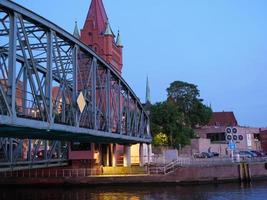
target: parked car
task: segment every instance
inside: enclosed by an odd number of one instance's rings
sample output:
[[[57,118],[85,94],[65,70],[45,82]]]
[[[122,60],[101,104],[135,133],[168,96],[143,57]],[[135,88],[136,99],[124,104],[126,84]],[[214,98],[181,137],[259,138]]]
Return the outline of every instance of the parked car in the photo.
[[[212,152],[213,157],[219,157],[219,153],[217,152]]]
[[[209,158],[213,157],[213,153],[209,152],[202,152],[202,153],[204,156],[204,158]]]
[[[253,157],[263,157],[264,155],[264,154],[258,151],[252,150],[249,151],[252,152],[255,156]]]
[[[240,158],[251,158],[255,157],[255,154],[251,153],[253,152],[247,151],[239,151]]]
[[[204,152],[200,152],[202,153],[195,154],[194,157],[197,158],[209,158],[213,157],[213,154],[212,153]]]

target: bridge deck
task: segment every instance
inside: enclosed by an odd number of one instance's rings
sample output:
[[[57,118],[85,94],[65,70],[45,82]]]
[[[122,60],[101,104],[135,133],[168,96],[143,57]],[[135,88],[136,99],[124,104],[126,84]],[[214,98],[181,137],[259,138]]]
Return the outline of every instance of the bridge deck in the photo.
[[[10,117],[2,116],[0,114],[0,137],[11,137],[23,139],[25,138],[30,139],[39,139],[54,140],[77,141],[84,141],[98,143],[102,143],[109,144],[107,143],[130,144],[134,144],[139,142],[148,143],[151,141],[147,138],[139,138],[122,134],[118,134],[114,133],[100,131],[89,129],[59,124],[49,125],[49,123],[29,119],[17,118],[14,123]]]

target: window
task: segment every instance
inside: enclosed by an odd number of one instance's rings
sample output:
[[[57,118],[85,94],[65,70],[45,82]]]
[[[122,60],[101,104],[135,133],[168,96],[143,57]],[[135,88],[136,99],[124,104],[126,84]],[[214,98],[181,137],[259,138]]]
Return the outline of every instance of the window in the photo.
[[[207,138],[211,140],[211,142],[218,142],[225,141],[225,133],[209,133],[208,135],[207,133]]]
[[[86,143],[76,142],[72,142],[71,145],[71,150],[74,151],[90,151],[91,149],[91,143]]]

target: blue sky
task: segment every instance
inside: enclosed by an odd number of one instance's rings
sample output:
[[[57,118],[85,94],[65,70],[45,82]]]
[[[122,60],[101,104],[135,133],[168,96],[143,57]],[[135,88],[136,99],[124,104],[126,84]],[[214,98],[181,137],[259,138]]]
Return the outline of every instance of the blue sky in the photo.
[[[267,0],[261,0],[170,0],[137,0],[133,1],[127,0],[103,0],[114,32],[120,29],[124,47],[124,61],[123,76],[143,102],[145,95],[146,76],[149,76],[151,92],[151,98],[154,103],[166,99],[166,89],[173,80],[180,80],[196,84],[200,88],[201,96],[207,105],[211,105],[214,111],[234,111],[240,125],[253,126],[267,126],[267,28],[266,24],[267,14]],[[72,33],[76,19],[80,28],[82,28],[91,0],[75,0],[71,1],[61,0],[15,0],[15,1],[57,24]]]

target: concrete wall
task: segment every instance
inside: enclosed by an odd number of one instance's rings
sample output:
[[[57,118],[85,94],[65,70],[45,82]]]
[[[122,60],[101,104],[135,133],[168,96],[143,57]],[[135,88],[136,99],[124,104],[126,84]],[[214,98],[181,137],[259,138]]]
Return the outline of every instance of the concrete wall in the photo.
[[[210,139],[200,138],[198,139],[192,139],[191,142],[192,154],[196,153],[207,152],[208,152],[209,149],[209,147],[211,152],[216,152],[223,156],[226,155],[227,155],[227,144],[220,144],[212,143],[211,144]]]
[[[202,167],[196,167],[178,168],[173,176],[177,178],[180,182],[187,181],[185,182],[205,181],[211,181],[218,180],[218,181],[222,180],[226,181],[227,180],[239,179],[239,174],[237,165],[227,165],[225,166]]]
[[[244,139],[241,141],[237,141],[237,149],[242,150],[252,149],[255,150],[261,150],[261,146],[260,141],[259,141],[256,139],[254,139],[254,134],[259,134],[259,128],[244,127],[240,126],[236,126],[235,128],[237,129],[237,135],[242,135]],[[221,133],[225,132],[226,127],[222,126],[207,126],[195,130],[199,137],[203,139],[207,139],[207,134],[212,133]],[[204,146],[200,147],[202,146],[199,146],[199,151],[206,151],[208,150],[204,150],[209,148],[207,145],[209,145],[208,142],[201,142],[204,144],[199,144]],[[216,152],[220,152],[220,149],[222,149],[222,146],[214,145],[210,148],[213,148],[217,149]],[[222,153],[226,151],[222,150],[221,150]],[[219,143],[222,143],[223,145],[223,141]]]
[[[251,164],[250,167],[250,172],[253,180],[254,179],[255,179],[267,177],[267,162],[265,163],[259,163]]]
[[[0,172],[0,185],[31,185],[35,184],[44,185],[50,185],[69,184],[80,185],[82,184],[91,185],[112,184],[110,185],[119,184],[135,184],[146,183],[150,184],[155,183],[173,183],[182,184],[187,183],[216,182],[235,181],[239,181],[239,173],[237,164],[232,164],[232,165],[197,167],[189,167],[179,168],[174,172],[167,175],[143,176],[112,176],[90,177],[50,177],[45,178],[35,177],[28,178],[24,177],[16,177],[17,173],[14,171],[15,178],[8,177],[4,178]],[[252,177],[252,181],[259,179],[266,179],[267,175],[267,171],[265,167],[265,163],[254,163],[249,165],[250,167],[250,172]]]

